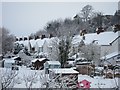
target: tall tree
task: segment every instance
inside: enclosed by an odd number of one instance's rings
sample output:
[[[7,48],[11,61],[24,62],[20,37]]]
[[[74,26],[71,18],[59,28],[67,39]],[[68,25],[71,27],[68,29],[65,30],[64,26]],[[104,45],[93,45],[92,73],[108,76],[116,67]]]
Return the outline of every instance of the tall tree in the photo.
[[[59,56],[60,56],[59,60],[61,64],[61,67],[65,67],[65,64],[68,58],[69,51],[70,47],[70,41],[67,37],[66,41],[65,39],[62,39],[59,43],[59,52],[60,50]]]
[[[59,26],[60,28],[62,21],[63,20],[58,19],[60,20],[55,20],[47,23],[46,28],[45,26],[45,30],[49,33],[54,35],[55,36],[57,34]]]
[[[93,43],[90,44],[82,46],[80,50],[81,50],[82,53],[84,53],[83,56],[84,57],[88,60],[90,60],[96,65],[100,65],[101,64],[100,61],[100,46]]]
[[[82,8],[81,13],[82,19],[83,17],[84,22],[88,22],[86,21],[90,20],[91,17],[93,13],[92,14],[93,8],[91,5],[86,5],[86,6]]]
[[[9,50],[11,52],[13,48],[15,39],[14,40],[14,36],[11,34],[10,33],[6,28],[0,28],[0,30],[2,33],[2,44],[1,42],[2,46],[2,54],[5,55]]]

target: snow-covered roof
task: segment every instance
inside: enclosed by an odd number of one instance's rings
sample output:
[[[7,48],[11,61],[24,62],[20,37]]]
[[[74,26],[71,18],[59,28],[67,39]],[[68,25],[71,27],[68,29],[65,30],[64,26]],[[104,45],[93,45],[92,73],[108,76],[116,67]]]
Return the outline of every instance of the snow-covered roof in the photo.
[[[18,56],[16,56],[11,59],[15,59],[14,60],[21,57]]]
[[[90,85],[91,87],[89,88],[112,88],[116,87],[116,83],[118,86],[118,79],[117,78],[115,79],[106,79],[102,77],[97,77],[93,78],[87,75],[78,75],[78,82],[83,81],[81,80],[86,80],[92,83]]]
[[[69,59],[76,59],[78,57],[79,58],[83,58],[81,57],[83,53],[81,52],[77,52],[79,53],[72,55],[74,56],[69,57]]]
[[[15,60],[14,60],[10,58],[6,58],[4,59],[3,59],[5,63],[15,63]]]
[[[38,45],[38,47],[42,47],[43,46],[46,39],[46,38],[42,39],[37,39],[36,42]]]
[[[34,47],[36,43],[36,40],[32,39],[33,40],[28,40],[26,41],[30,41],[31,46]]]
[[[117,52],[114,52],[102,57],[101,59],[109,59],[115,56],[120,55],[120,51],[115,51]]]
[[[56,65],[61,65],[59,61],[47,61],[48,64],[54,65],[58,64]]]
[[[35,59],[30,62],[36,62],[38,60],[38,61],[42,61],[46,59],[47,58],[39,58],[39,59]]]
[[[15,43],[23,44],[24,46],[28,46],[28,40],[24,40],[26,41],[23,40],[21,41],[16,41]]]
[[[93,42],[95,40],[96,40],[98,45],[110,45],[110,43],[116,39],[119,35],[118,33],[120,32],[120,31],[119,31],[115,33],[111,31],[107,31],[109,32],[103,32],[99,34],[95,33],[85,34],[85,38],[84,42],[85,44],[89,44]],[[82,41],[82,36],[78,35],[76,35],[73,39],[72,44],[76,45],[76,44],[80,43],[81,39]]]
[[[102,71],[104,68],[105,67],[95,67],[95,69]]]
[[[35,47],[37,45],[39,46],[37,47],[42,47],[46,41],[49,45],[51,44],[53,40],[57,39],[59,39],[54,37],[52,38],[48,38],[33,40],[35,39],[30,40],[27,40],[23,41],[25,40],[19,41],[14,42],[17,43],[25,45],[23,46],[28,46],[29,41],[31,45],[33,47]],[[50,45],[50,47],[51,47],[51,46]]]
[[[61,74],[59,73],[64,74],[78,74],[79,72],[74,70],[71,68],[58,68],[54,69],[48,69],[51,71],[55,73],[56,74]]]
[[[76,60],[82,60],[83,61],[87,59],[83,57],[79,57],[74,60],[78,61]]]

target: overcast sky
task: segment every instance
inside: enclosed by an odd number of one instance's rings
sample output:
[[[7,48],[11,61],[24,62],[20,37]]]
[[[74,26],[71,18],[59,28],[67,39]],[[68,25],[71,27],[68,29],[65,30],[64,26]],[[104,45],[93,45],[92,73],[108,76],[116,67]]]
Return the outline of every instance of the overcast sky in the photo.
[[[9,30],[10,30],[11,33],[17,36],[23,36],[30,35],[28,34],[34,33],[40,29],[44,29],[43,28],[46,24],[49,21],[61,18],[63,19],[67,17],[72,18],[75,14],[80,12],[80,11],[84,6],[88,4],[93,6],[93,7],[96,11],[100,11],[104,13],[105,14],[111,14],[113,15],[118,8],[118,3],[116,2],[92,2],[88,3],[84,2],[61,2],[63,3],[58,2],[54,3],[56,2],[3,2],[2,5],[2,26],[3,26]],[[1,13],[1,9],[0,11]],[[1,26],[1,22],[0,24]]]

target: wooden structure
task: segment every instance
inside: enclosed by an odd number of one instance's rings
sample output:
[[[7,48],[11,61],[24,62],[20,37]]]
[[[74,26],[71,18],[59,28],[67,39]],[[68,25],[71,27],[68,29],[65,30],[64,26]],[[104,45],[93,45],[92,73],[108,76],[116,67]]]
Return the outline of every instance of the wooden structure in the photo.
[[[32,63],[32,67],[33,65],[34,69],[38,70],[39,68],[40,70],[44,68],[44,64],[46,61],[50,61],[48,59],[44,58],[38,58],[40,59],[35,59],[31,61]]]

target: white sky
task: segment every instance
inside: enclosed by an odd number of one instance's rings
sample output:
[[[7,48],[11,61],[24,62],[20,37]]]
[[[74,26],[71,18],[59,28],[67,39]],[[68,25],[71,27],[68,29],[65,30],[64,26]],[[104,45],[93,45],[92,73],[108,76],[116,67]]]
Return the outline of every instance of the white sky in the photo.
[[[17,36],[23,36],[28,35],[32,33],[34,33],[40,29],[44,29],[43,28],[46,24],[49,21],[61,18],[63,19],[67,17],[68,17],[72,18],[75,14],[80,12],[80,11],[85,5],[89,4],[93,6],[93,7],[96,11],[100,11],[104,13],[105,14],[114,14],[117,9],[118,9],[118,5],[117,1],[115,2],[81,2],[11,2],[13,1],[9,2],[5,1],[7,2],[2,2],[2,4],[0,4],[0,12],[2,13],[2,17],[0,13],[0,19],[2,22],[2,23],[0,22],[0,26],[4,26],[5,28],[9,29],[11,33]],[[3,1],[5,0],[1,0]]]

